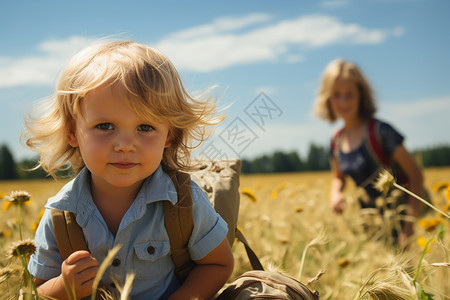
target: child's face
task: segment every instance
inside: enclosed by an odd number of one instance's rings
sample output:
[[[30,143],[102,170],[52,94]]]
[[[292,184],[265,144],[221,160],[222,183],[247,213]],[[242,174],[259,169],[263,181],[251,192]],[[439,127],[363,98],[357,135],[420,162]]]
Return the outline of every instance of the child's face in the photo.
[[[332,93],[330,97],[330,101],[332,109],[336,116],[341,118],[345,121],[354,119],[359,117],[360,92],[359,91],[357,85],[354,81],[350,79],[338,78],[335,83],[333,89]]]
[[[162,159],[164,149],[170,146],[170,141],[168,137],[169,125],[164,122],[155,122],[143,119],[129,107],[122,87],[118,86],[111,87],[101,87],[89,92],[81,102],[80,108],[82,116],[78,116],[75,121],[75,128],[68,136],[69,144],[74,147],[79,147],[82,158],[86,166],[91,172],[92,184],[104,187],[130,187],[135,188],[139,186],[145,178],[152,174],[158,167]]]

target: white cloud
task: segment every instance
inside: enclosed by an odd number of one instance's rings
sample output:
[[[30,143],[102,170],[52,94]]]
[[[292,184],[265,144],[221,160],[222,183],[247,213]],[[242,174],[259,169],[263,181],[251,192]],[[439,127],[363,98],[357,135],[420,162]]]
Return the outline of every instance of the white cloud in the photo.
[[[9,57],[0,57],[0,88],[5,87],[9,87],[23,85],[39,85],[50,84],[54,82],[58,73],[68,61],[70,57],[85,46],[94,40],[77,36],[73,36],[63,40],[53,40],[45,41],[38,45],[41,54],[37,55],[24,57],[17,59]]]
[[[397,36],[402,34],[402,28],[395,28],[391,30],[371,29],[365,28],[357,24],[345,24],[333,17],[322,15],[310,15],[281,21],[273,23],[270,14],[250,14],[240,17],[227,17],[219,18],[210,23],[186,29],[169,35],[153,45],[169,56],[178,68],[198,72],[206,72],[238,65],[256,63],[282,61],[289,63],[301,62],[305,59],[303,53],[299,53],[299,49],[308,49],[330,46],[334,44],[377,44],[382,42],[390,36]],[[73,36],[63,40],[52,40],[42,42],[38,47],[40,53],[22,58],[0,57],[0,88],[22,85],[39,85],[52,84],[55,80],[58,73],[73,54],[94,40],[86,37]]]
[[[181,31],[170,35],[153,45],[169,56],[174,62],[177,67],[192,71],[207,72],[240,64],[275,61],[298,62],[304,59],[302,54],[298,53],[298,47],[310,48],[324,47],[336,44],[376,44],[381,43],[390,36],[397,36],[402,34],[402,28],[393,28],[392,30],[372,29],[365,28],[357,24],[345,24],[333,17],[322,15],[310,15],[268,24],[270,17],[266,15],[249,15],[241,18],[227,19],[219,19],[209,24]],[[251,30],[237,31],[237,29],[244,29],[251,24],[264,24]]]

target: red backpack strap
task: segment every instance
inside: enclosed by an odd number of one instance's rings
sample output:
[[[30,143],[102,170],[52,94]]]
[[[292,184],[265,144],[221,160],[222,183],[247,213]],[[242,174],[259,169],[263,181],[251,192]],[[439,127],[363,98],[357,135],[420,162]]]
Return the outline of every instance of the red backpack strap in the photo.
[[[379,123],[376,119],[371,119],[368,124],[367,131],[367,137],[366,141],[367,147],[369,153],[376,162],[381,166],[388,169],[390,160],[386,155],[383,148],[382,144],[381,137],[379,130]]]
[[[164,201],[164,224],[169,237],[171,253],[175,268],[175,273],[181,282],[184,281],[194,266],[194,263],[191,259],[188,250],[188,244],[193,228],[193,205],[191,183],[191,179],[189,174],[181,172],[178,172],[169,174],[176,189],[178,196],[178,202],[174,205],[169,201]]]

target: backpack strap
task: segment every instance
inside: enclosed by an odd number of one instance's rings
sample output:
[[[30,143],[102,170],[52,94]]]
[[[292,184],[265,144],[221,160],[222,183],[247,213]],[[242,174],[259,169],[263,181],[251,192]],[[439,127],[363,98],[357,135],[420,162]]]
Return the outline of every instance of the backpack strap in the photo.
[[[193,202],[192,197],[191,179],[189,174],[181,172],[178,172],[169,174],[175,186],[178,196],[178,201],[176,205],[174,205],[169,201],[164,201],[164,224],[169,237],[171,253],[175,268],[175,273],[181,282],[183,282],[195,264],[191,259],[188,249],[188,244],[193,228]]]
[[[235,232],[235,237],[241,242],[242,242],[244,246],[251,265],[253,269],[253,270],[257,270],[264,271],[264,269],[259,259],[248,243],[240,229],[237,226]]]
[[[88,250],[82,229],[76,221],[76,214],[72,212],[54,209],[51,209],[51,216],[55,237],[57,244],[59,250],[63,259],[66,260],[73,252],[81,250]]]
[[[341,134],[343,130],[343,128],[339,128],[334,134],[332,138],[331,145],[331,150],[333,158],[337,160],[335,161],[339,161],[339,154],[340,142]]]
[[[389,168],[389,159],[386,155],[383,148],[380,134],[379,129],[379,123],[376,119],[371,119],[368,124],[367,131],[367,135],[368,135],[366,140],[368,152],[377,163],[379,165],[385,168]]]

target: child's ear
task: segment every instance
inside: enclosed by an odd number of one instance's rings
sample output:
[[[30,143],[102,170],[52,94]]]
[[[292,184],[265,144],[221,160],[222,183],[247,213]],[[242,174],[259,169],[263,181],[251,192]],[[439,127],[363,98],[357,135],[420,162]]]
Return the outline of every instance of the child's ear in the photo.
[[[76,136],[74,130],[71,129],[67,134],[67,138],[69,145],[75,148],[76,147],[78,147],[78,141]]]
[[[165,147],[163,148],[169,148],[171,146],[172,142],[172,137],[170,133],[169,133],[166,139]]]

